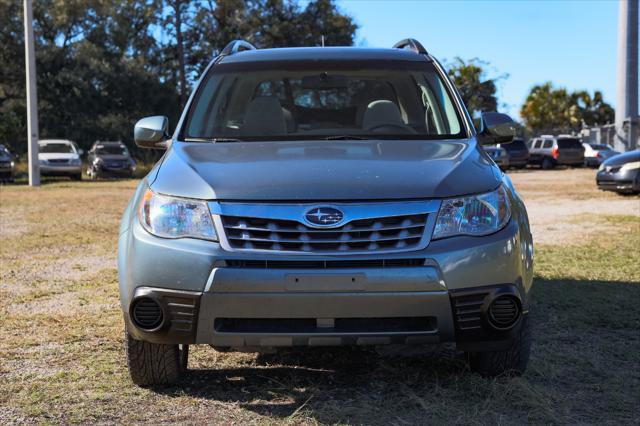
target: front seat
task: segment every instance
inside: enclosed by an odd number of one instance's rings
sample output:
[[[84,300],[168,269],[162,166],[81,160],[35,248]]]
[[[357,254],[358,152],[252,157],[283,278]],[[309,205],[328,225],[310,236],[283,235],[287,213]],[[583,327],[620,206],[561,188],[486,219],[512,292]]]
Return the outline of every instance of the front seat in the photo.
[[[413,129],[406,125],[402,119],[400,111],[396,104],[388,100],[377,100],[372,102],[368,105],[363,118],[363,129],[369,131],[373,131],[377,133],[416,133]]]
[[[245,136],[267,136],[284,135],[288,132],[283,111],[279,101],[276,97],[257,97],[249,105],[245,114],[244,123],[241,130],[241,134]]]

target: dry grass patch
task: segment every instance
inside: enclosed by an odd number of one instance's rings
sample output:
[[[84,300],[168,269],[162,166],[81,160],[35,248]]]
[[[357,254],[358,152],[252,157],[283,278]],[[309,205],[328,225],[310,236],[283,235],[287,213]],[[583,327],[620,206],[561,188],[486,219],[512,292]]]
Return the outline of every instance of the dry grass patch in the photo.
[[[637,402],[640,398],[640,314],[636,304],[640,297],[640,217],[608,208],[595,218],[585,211],[553,216],[559,226],[554,240],[536,246],[536,274],[532,312],[535,340],[529,371],[521,378],[485,379],[468,372],[461,354],[451,345],[408,350],[395,348],[340,348],[328,350],[288,350],[275,355],[219,353],[207,347],[194,347],[190,361],[190,371],[181,386],[155,389],[136,388],[127,377],[122,340],[122,321],[118,298],[115,258],[118,221],[136,182],[75,183],[59,182],[35,190],[13,186],[0,188],[2,226],[22,225],[22,234],[6,235],[0,250],[0,316],[0,423],[84,423],[345,424],[411,424],[634,423],[640,416]],[[594,202],[618,207],[615,196],[592,190],[589,170],[516,173],[513,180],[528,202],[533,224],[538,211],[556,208],[546,200],[554,199],[561,205],[572,203],[590,194]],[[562,182],[556,192],[538,193],[536,179],[551,180],[555,175],[577,180],[575,193],[565,194],[571,185]],[[568,242],[575,229],[589,219],[600,232],[583,233],[581,239]],[[544,232],[544,220],[533,226]],[[624,197],[625,204],[639,199]]]

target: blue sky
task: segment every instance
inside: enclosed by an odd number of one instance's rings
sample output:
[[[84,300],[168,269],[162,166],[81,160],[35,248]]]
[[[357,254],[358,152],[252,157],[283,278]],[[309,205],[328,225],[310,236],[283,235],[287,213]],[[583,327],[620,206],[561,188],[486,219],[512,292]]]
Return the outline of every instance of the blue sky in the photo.
[[[509,74],[508,78],[499,85],[499,101],[505,104],[503,109],[517,118],[519,109],[533,85],[548,81],[571,90],[584,89],[590,92],[601,90],[606,101],[615,106],[615,87],[618,7],[618,0],[511,0],[495,1],[378,0],[337,0],[340,9],[353,17],[359,26],[356,44],[374,47],[389,47],[402,38],[412,37],[417,39],[441,61],[452,60],[456,55],[466,59],[477,58],[489,62],[492,75]]]

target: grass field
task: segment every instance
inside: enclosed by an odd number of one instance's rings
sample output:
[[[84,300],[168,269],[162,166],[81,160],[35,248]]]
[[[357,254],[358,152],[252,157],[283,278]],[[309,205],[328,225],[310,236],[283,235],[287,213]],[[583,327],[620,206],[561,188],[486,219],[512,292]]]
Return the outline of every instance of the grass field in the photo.
[[[512,177],[529,208],[536,244],[536,275],[531,308],[535,339],[528,371],[523,377],[486,379],[468,372],[460,354],[449,346],[400,351],[394,347],[282,352],[278,355],[219,353],[207,347],[193,347],[188,377],[180,387],[151,390],[133,386],[126,372],[122,342],[123,326],[118,300],[115,258],[118,222],[136,181],[80,182],[55,181],[35,190],[21,185],[0,186],[0,424],[25,422],[44,423],[136,423],[305,424],[328,423],[369,424],[462,424],[579,423],[638,424],[640,409],[640,198],[597,192],[592,169],[513,173]]]

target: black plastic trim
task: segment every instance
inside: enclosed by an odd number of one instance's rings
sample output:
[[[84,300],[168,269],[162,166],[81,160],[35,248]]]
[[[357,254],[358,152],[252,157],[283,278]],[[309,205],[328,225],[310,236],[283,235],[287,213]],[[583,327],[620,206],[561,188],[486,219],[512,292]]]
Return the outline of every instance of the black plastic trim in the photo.
[[[197,329],[201,292],[186,291],[146,287],[138,287],[135,291],[125,318],[128,330],[136,339],[155,343],[186,344],[195,343]],[[138,300],[150,299],[158,303],[164,315],[161,323],[153,329],[142,329],[136,323],[133,311]]]

